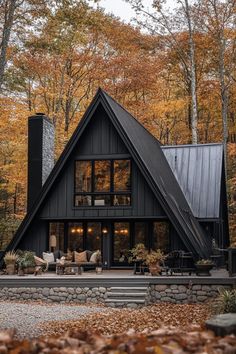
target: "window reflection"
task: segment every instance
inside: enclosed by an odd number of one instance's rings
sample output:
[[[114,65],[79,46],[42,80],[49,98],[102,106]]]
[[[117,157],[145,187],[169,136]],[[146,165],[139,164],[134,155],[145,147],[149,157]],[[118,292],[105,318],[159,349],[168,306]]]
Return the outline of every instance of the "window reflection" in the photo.
[[[125,195],[121,194],[123,195],[114,195],[113,204],[115,206],[127,206],[131,205],[131,199],[130,195]]]
[[[86,245],[87,249],[91,251],[101,250],[101,233],[102,235],[101,227],[101,223],[97,222],[98,223],[94,222],[95,223],[87,223],[87,228]]]
[[[75,198],[75,206],[91,206],[92,204],[92,196],[90,195],[76,195]]]
[[[169,237],[169,226],[168,222],[162,221],[158,222],[154,222],[153,225],[153,249],[160,249],[165,252],[168,252],[169,250],[169,242],[170,244]]]
[[[68,249],[71,251],[75,251],[79,252],[83,251],[83,247],[84,235],[83,223],[69,223],[68,228]]]
[[[109,195],[97,195],[95,196],[94,197],[94,206],[110,206],[111,204],[111,196]]]
[[[108,192],[110,191],[110,165],[111,165],[110,161],[106,160],[102,160],[104,161],[95,161],[95,176],[94,187],[95,191],[99,191]]]
[[[114,163],[114,190],[117,191],[130,191],[130,160],[115,160]]]
[[[131,169],[131,160],[96,160],[94,161],[76,161],[75,168],[75,190],[74,203],[75,207],[94,206],[131,206],[131,175],[130,177]]]
[[[92,166],[91,161],[76,161],[76,167],[75,184],[75,188],[77,193],[80,192],[91,192],[91,184]]]
[[[48,247],[49,251],[51,247],[50,242],[51,236],[56,236],[56,245],[55,250],[64,250],[64,223],[54,222],[53,223],[49,223],[49,249]]]
[[[115,222],[114,225],[114,262],[117,263],[127,263],[128,261],[128,255],[130,247],[130,227],[129,223],[125,222]]]
[[[148,235],[148,224],[145,222],[135,222],[135,245],[139,243],[143,243],[145,245],[147,243]]]

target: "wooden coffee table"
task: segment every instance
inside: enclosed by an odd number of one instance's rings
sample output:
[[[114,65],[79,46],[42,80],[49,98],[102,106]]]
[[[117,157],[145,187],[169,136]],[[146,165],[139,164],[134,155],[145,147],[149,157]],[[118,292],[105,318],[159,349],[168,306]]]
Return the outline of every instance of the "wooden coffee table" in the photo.
[[[60,263],[56,264],[56,274],[59,275],[81,275],[81,268],[80,264],[79,264],[75,262],[68,262],[68,261],[63,264]]]

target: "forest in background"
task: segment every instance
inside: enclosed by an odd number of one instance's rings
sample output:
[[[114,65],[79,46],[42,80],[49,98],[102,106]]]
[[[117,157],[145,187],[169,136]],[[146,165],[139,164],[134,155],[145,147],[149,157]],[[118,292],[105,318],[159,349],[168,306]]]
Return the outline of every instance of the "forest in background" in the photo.
[[[28,117],[36,112],[45,112],[53,121],[56,128],[56,141],[55,160],[57,159],[78,123],[99,86],[105,90],[126,108],[163,144],[181,144],[222,142],[227,149],[225,160],[227,164],[227,182],[231,240],[236,242],[236,0],[199,0],[195,2],[188,0],[175,0],[176,8],[168,10],[164,0],[154,0],[152,9],[146,9],[142,0],[127,0],[136,11],[137,17],[132,25],[125,24],[115,17],[105,14],[99,5],[99,1],[67,0],[0,0],[0,236],[0,250],[4,248],[26,213],[27,145],[27,129]]]

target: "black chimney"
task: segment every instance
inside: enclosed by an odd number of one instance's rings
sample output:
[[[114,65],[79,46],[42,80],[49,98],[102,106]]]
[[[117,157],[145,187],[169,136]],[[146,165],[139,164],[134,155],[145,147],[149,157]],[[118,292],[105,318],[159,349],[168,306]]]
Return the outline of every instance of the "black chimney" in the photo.
[[[27,210],[29,211],[37,198],[42,187],[47,178],[51,171],[54,165],[54,138],[55,134],[54,127],[53,123],[49,119],[49,118],[42,113],[36,113],[36,115],[29,117],[28,124],[28,187],[27,206]]]

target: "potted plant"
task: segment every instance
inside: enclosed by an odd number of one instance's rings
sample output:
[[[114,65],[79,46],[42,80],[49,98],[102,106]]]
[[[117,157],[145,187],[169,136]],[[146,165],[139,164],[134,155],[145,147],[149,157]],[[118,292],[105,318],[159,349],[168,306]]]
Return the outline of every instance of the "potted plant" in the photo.
[[[160,249],[155,250],[157,251],[152,251],[147,255],[146,259],[146,263],[149,267],[149,272],[150,270],[151,275],[159,275],[161,272],[161,267],[160,263],[163,262],[166,256],[164,254]]]
[[[96,253],[96,265],[97,263],[96,268],[96,272],[97,274],[101,274],[102,272],[102,259],[100,250],[99,249]]]
[[[212,260],[208,259],[201,259],[195,263],[196,270],[196,274],[200,276],[211,276],[210,271],[213,267],[213,263]]]
[[[18,275],[31,274],[33,274],[35,270],[35,263],[34,252],[28,251],[18,251],[19,256],[17,261],[18,267]]]
[[[9,275],[11,275],[15,274],[16,264],[17,258],[18,258],[17,254],[14,251],[10,251],[6,253],[4,257],[4,261],[6,266],[6,273]]]
[[[138,243],[134,248],[130,250],[130,252],[129,263],[133,263],[134,265],[134,274],[138,273],[137,272],[137,269],[139,269],[139,274],[144,274],[144,263],[145,263],[148,252],[144,244],[142,243]]]

